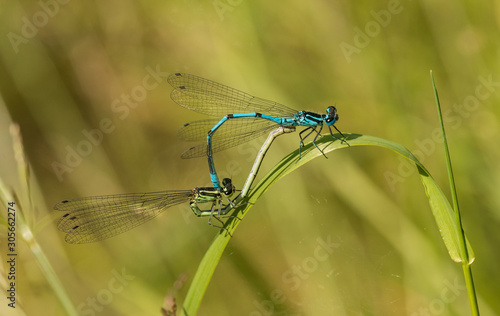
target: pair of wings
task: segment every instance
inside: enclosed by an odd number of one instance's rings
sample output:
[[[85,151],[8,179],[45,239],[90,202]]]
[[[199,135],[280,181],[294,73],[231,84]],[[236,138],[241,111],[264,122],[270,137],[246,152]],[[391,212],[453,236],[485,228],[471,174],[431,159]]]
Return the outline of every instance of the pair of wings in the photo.
[[[178,133],[178,137],[187,141],[201,141],[202,144],[189,148],[182,154],[181,158],[190,158],[206,156],[207,152],[207,133],[227,114],[251,113],[256,112],[280,118],[291,118],[298,112],[276,102],[256,97],[241,91],[197,76],[180,73],[169,75],[168,81],[174,88],[171,94],[172,101],[186,108],[207,115],[218,117],[218,119],[210,119],[190,122],[181,127]],[[268,133],[280,124],[260,118],[239,118],[226,121],[212,136],[212,151],[216,152],[224,150],[249,141]]]
[[[66,212],[58,222],[57,225],[58,229],[66,233],[65,240],[69,243],[78,244],[98,241],[112,237],[127,231],[148,221],[157,216],[170,207],[185,202],[190,201],[194,194],[194,190],[179,190],[177,191],[161,191],[157,192],[124,194],[88,197],[62,201],[55,205],[54,209],[59,211]]]

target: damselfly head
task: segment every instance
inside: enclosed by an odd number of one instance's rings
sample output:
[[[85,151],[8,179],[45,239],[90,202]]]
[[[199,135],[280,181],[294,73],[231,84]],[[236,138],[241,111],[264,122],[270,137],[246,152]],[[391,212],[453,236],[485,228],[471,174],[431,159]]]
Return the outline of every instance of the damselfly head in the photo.
[[[236,190],[235,186],[232,184],[232,180],[228,178],[224,178],[222,181],[222,192],[227,196],[229,196],[233,194]]]
[[[337,121],[339,120],[339,117],[337,113],[336,107],[332,106],[329,106],[327,109],[327,117],[325,121],[327,124],[328,125],[332,125]]]

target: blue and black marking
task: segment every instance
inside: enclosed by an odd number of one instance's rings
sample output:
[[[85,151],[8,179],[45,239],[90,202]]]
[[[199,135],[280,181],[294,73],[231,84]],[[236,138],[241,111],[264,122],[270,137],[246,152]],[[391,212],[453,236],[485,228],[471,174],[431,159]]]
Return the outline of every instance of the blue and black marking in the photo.
[[[292,127],[305,126],[304,130],[299,133],[299,148],[304,145],[304,139],[316,132],[312,144],[325,155],[315,143],[325,124],[328,128],[331,136],[349,145],[345,140],[344,136],[334,124],[339,120],[336,107],[331,106],[326,109],[326,115],[307,111],[297,111],[276,102],[260,98],[198,76],[180,73],[169,76],[168,81],[174,88],[171,94],[172,99],[180,105],[197,112],[220,118],[187,123],[179,130],[178,135],[187,140],[199,140],[206,139],[206,146],[200,145],[188,149],[181,157],[186,158],[198,157],[207,155],[211,180],[215,188],[221,188],[213,160],[213,153],[222,150],[232,147],[251,140],[268,133],[279,126]],[[334,135],[331,128],[335,128],[341,138]]]

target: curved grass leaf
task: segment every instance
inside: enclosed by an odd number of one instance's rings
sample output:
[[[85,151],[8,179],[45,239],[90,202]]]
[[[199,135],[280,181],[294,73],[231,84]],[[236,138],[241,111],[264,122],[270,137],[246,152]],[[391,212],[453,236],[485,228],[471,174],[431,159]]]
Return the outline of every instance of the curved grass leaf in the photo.
[[[236,209],[233,213],[233,217],[226,222],[225,229],[220,231],[202,260],[189,290],[182,310],[184,315],[195,315],[211,278],[223,252],[231,236],[242,219],[258,199],[277,181],[289,173],[315,158],[323,155],[311,143],[301,149],[300,160],[298,149],[281,160],[251,191],[245,200],[247,203]],[[350,146],[376,146],[389,149],[401,155],[414,163],[418,170],[428,198],[430,206],[442,237],[450,256],[454,261],[472,263],[474,259],[473,251],[467,240],[468,258],[462,257],[459,247],[462,232],[457,229],[452,207],[441,190],[426,169],[408,149],[401,145],[390,141],[375,137],[357,134],[345,134]],[[333,139],[328,135],[322,137],[316,141],[317,146],[325,153],[342,148],[348,148],[347,144]]]

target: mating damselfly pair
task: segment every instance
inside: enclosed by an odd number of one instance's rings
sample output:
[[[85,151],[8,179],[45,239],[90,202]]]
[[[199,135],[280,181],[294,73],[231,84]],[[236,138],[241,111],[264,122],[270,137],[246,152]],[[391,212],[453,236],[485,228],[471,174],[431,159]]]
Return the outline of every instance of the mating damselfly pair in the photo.
[[[230,87],[193,75],[176,73],[169,76],[168,81],[174,88],[171,94],[172,99],[180,105],[189,109],[218,118],[191,122],[184,125],[178,132],[179,138],[190,141],[206,141],[206,145],[202,144],[190,148],[182,154],[182,158],[190,158],[207,156],[210,174],[213,187],[198,187],[191,190],[164,191],[148,193],[134,193],[80,198],[59,202],[54,208],[65,213],[56,226],[67,234],[65,240],[70,243],[85,243],[98,241],[118,235],[150,220],[172,206],[187,202],[196,216],[209,216],[209,225],[213,217],[219,219],[240,204],[250,189],[266,153],[275,138],[283,134],[295,131],[295,127],[302,126],[307,127],[298,134],[300,138],[299,149],[304,145],[304,139],[313,133],[317,133],[311,143],[324,155],[316,143],[324,124],[328,127],[331,137],[345,143],[345,137],[334,125],[339,119],[336,108],[332,106],[328,107],[326,115],[307,111],[297,111],[275,102],[253,96]],[[269,135],[258,154],[251,171],[239,195],[232,200],[230,198],[236,190],[230,179],[224,178],[221,185],[215,169],[213,153],[250,141],[267,133]],[[211,203],[211,209],[201,210],[199,204]],[[334,135],[331,130],[332,126],[337,130],[341,138]]]

